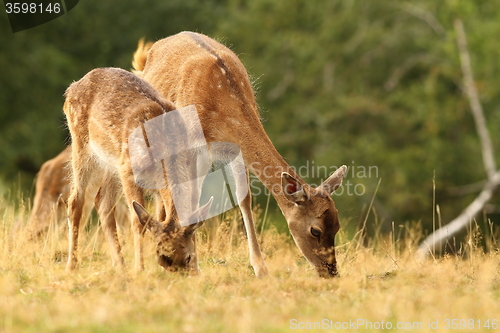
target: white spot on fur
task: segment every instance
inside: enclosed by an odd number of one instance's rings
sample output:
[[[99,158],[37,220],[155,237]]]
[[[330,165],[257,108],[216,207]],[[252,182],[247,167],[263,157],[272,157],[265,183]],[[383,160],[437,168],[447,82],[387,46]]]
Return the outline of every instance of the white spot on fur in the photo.
[[[229,119],[232,124],[236,125],[240,125],[240,121],[234,118],[231,118]]]

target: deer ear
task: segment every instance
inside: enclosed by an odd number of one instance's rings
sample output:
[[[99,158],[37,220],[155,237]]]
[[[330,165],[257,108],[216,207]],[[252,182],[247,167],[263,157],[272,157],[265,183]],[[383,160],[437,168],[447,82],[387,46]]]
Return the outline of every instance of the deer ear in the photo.
[[[214,197],[212,196],[207,203],[203,206],[199,208],[193,213],[191,215],[189,218],[188,223],[189,224],[186,228],[186,232],[193,232],[198,228],[203,225],[203,223],[207,218],[209,214]]]
[[[287,172],[283,172],[281,175],[282,190],[286,198],[291,202],[298,205],[302,204],[310,199],[304,188],[298,181]]]
[[[339,168],[328,178],[318,187],[318,189],[327,193],[330,195],[334,193],[337,188],[340,187],[341,184],[344,176],[347,172],[347,167],[344,165]]]
[[[132,204],[141,224],[149,230],[153,232],[154,231],[158,229],[161,225],[158,221],[154,220],[151,216],[146,210],[143,206],[135,201],[133,201]]]

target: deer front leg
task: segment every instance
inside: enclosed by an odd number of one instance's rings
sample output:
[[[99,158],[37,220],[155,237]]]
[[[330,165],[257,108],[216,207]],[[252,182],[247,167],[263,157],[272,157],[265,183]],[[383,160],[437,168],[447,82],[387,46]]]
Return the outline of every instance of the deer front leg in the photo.
[[[143,245],[143,237],[144,229],[133,207],[132,202],[135,201],[144,206],[144,193],[142,189],[136,185],[133,175],[131,170],[123,170],[120,174],[124,195],[129,209],[129,213],[134,241],[134,256],[135,260],[134,269],[137,272],[144,270]]]
[[[248,240],[250,262],[257,277],[268,276],[268,270],[265,261],[262,256],[262,252],[258,243],[255,227],[252,214],[251,205],[251,195],[249,191],[248,194],[240,203],[240,209],[242,213]]]
[[[136,213],[132,208],[130,212],[132,223],[132,230],[134,237],[134,253],[135,263],[134,268],[136,272],[142,271],[144,269],[143,246],[143,227],[139,220],[139,219]],[[144,206],[144,201],[139,203]]]
[[[116,201],[116,193],[120,191],[118,184],[107,174],[106,175],[103,182],[103,186],[99,190],[95,199],[95,206],[105,235],[110,246],[113,265],[118,267],[119,269],[124,270],[125,266],[124,260],[121,254],[121,249],[118,237],[115,215]]]
[[[251,207],[251,194],[248,182],[248,173],[242,165],[237,164],[236,166],[232,166],[232,171],[234,176],[236,187],[236,195],[243,218],[248,240],[250,262],[257,277],[262,277],[268,275],[268,270],[265,261],[264,261],[257,237]]]
[[[160,195],[159,194],[155,194],[154,196],[155,204],[155,209],[156,219],[159,221],[165,221],[166,219],[166,210],[164,204]]]

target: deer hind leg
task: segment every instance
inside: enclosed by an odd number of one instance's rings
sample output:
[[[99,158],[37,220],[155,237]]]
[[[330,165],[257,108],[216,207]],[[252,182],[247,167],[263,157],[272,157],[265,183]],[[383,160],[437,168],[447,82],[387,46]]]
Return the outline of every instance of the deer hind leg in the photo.
[[[125,266],[124,260],[122,256],[120,244],[118,239],[116,219],[115,216],[115,212],[117,201],[117,197],[116,193],[120,193],[121,189],[116,180],[108,172],[104,177],[103,183],[96,196],[94,203],[105,235],[110,246],[111,253],[113,264],[123,270]]]
[[[143,245],[143,234],[144,232],[143,227],[133,207],[132,202],[135,201],[144,206],[145,202],[144,197],[144,191],[135,183],[132,170],[121,170],[120,176],[124,194],[129,210],[131,226],[134,239],[134,255],[135,261],[134,270],[137,272],[144,270]]]
[[[268,270],[261,251],[256,234],[255,225],[253,218],[251,204],[251,194],[248,179],[248,172],[242,164],[237,164],[235,165],[231,164],[231,167],[235,182],[236,188],[236,195],[243,218],[248,240],[250,262],[257,277],[267,276]]]
[[[98,174],[93,172],[95,168],[94,162],[84,154],[80,154],[80,149],[75,149],[74,146],[72,154],[72,183],[70,193],[68,200],[68,215],[68,238],[69,242],[68,259],[66,268],[69,272],[77,267],[77,255],[78,239],[80,223],[85,214],[84,210],[86,194],[92,193],[95,194],[95,188],[92,188],[95,183],[93,175]]]

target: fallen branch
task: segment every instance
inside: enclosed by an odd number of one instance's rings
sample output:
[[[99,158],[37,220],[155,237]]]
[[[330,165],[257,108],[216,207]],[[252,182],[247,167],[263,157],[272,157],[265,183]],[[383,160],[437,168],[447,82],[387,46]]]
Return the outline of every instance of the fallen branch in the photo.
[[[493,177],[493,179],[488,181],[483,189],[473,202],[458,216],[449,223],[435,231],[426,238],[419,247],[418,251],[418,255],[420,258],[424,258],[430,253],[442,248],[443,245],[454,235],[463,229],[472,222],[474,218],[484,207],[493,195],[500,182],[500,172],[497,172]]]

